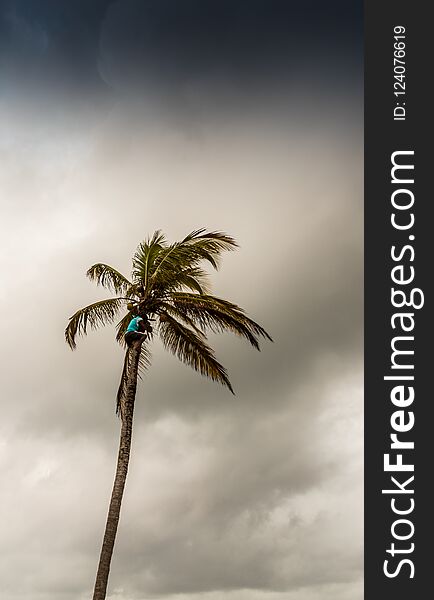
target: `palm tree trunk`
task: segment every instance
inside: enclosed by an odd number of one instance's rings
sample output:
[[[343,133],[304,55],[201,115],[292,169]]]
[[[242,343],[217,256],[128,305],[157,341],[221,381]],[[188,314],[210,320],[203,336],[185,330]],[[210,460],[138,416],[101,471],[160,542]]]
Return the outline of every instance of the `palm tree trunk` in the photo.
[[[134,342],[129,350],[131,354],[129,367],[128,380],[123,409],[121,411],[121,425],[120,440],[116,473],[109,508],[94,590],[93,600],[105,600],[111,561],[119,519],[122,499],[127,475],[130,453],[132,434],[133,415],[138,373],[138,368],[141,346],[140,342]]]

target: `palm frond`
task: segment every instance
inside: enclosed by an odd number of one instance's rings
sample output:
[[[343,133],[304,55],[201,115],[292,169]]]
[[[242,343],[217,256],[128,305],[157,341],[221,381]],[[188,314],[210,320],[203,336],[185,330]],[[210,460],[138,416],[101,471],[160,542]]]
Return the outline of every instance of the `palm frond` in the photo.
[[[126,343],[124,337],[127,330],[129,324],[133,317],[135,316],[134,311],[128,311],[128,313],[117,323],[116,328],[117,331],[116,336],[116,340],[124,347],[126,347]]]
[[[259,350],[258,337],[263,337],[272,341],[272,339],[265,329],[246,315],[243,309],[232,303],[214,296],[193,294],[189,293],[176,292],[170,295],[170,302],[174,310],[185,320],[185,316],[189,318],[202,330],[209,330],[218,333],[228,330],[248,340],[255,348]]]
[[[202,260],[208,260],[217,269],[216,259],[220,256],[223,251],[232,251],[238,247],[236,240],[232,237],[223,232],[215,231],[207,232],[205,228],[201,228],[190,233],[181,241],[181,246],[186,246],[198,253],[201,256]]]
[[[169,289],[175,290],[188,289],[201,294],[205,293],[208,289],[207,274],[199,269],[191,270],[180,272],[173,278]]]
[[[132,286],[131,282],[119,272],[111,266],[101,263],[97,263],[89,268],[86,274],[89,279],[117,294],[127,294]]]
[[[65,337],[66,341],[73,350],[76,346],[76,335],[86,335],[88,329],[95,329],[100,326],[112,323],[116,318],[128,299],[120,298],[111,298],[94,303],[79,310],[69,319],[68,325],[65,331]]]
[[[216,360],[214,351],[207,345],[203,338],[182,324],[166,312],[161,312],[159,324],[159,333],[165,348],[169,350],[183,362],[201,374],[228,387],[231,392],[234,393],[233,389],[228,377],[226,369]]]
[[[152,334],[148,336],[146,341],[142,343],[141,347],[141,351],[139,359],[139,377],[142,378],[144,374],[148,369],[151,365],[152,360],[152,356],[151,351],[149,345],[150,341],[152,341]]]
[[[190,316],[185,312],[178,311],[176,307],[168,303],[162,302],[160,306],[160,311],[162,314],[167,313],[176,319],[184,322],[184,324],[191,328],[200,338],[206,339],[206,335],[196,324]]]
[[[207,261],[216,269],[218,269],[220,256],[222,252],[232,250],[237,247],[237,243],[233,238],[222,232],[208,232],[204,229],[200,229],[192,232],[181,241],[162,248],[157,257],[154,264],[155,268],[152,274],[152,279],[157,281],[161,273],[166,277],[172,275],[181,269],[198,266],[201,261]]]
[[[197,266],[181,268],[177,270],[162,269],[159,273],[158,278],[154,279],[152,289],[162,295],[172,291],[190,290],[197,293],[202,294],[206,293],[209,289],[209,280],[208,275],[205,270]]]
[[[167,246],[167,242],[163,233],[159,230],[154,232],[153,236],[140,244],[139,245],[133,257],[133,270],[132,274],[135,283],[140,283],[147,290],[150,276],[152,272],[155,261],[162,249]]]

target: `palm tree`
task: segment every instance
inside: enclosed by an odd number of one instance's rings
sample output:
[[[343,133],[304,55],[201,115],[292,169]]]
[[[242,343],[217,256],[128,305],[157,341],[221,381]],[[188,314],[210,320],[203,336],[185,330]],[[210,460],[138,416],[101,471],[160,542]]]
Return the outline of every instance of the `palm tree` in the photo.
[[[225,368],[217,361],[214,351],[207,343],[206,332],[231,331],[247,340],[254,347],[259,350],[258,340],[260,336],[271,339],[264,329],[248,317],[242,309],[235,304],[209,294],[207,283],[207,274],[201,265],[205,260],[218,270],[221,252],[234,249],[238,246],[233,238],[221,232],[211,232],[201,229],[192,232],[180,242],[169,244],[160,230],[139,245],[134,255],[131,281],[109,265],[97,263],[86,272],[89,278],[114,293],[115,297],[97,302],[79,310],[70,319],[64,335],[71,349],[75,349],[77,335],[86,335],[89,329],[112,323],[125,313],[117,324],[117,341],[126,347],[124,336],[130,320],[137,315],[155,324],[148,335],[137,341],[133,341],[126,350],[123,370],[117,396],[116,411],[121,420],[120,441],[116,472],[96,578],[93,600],[105,600],[111,561],[128,467],[131,443],[134,405],[139,372],[150,365],[149,343],[157,333],[164,346],[182,361],[203,375],[221,383],[234,393]]]

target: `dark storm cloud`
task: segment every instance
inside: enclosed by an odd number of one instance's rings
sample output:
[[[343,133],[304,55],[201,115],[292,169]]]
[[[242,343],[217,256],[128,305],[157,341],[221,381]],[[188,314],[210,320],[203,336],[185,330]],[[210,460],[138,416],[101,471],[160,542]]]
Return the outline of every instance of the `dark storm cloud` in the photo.
[[[361,59],[361,4],[337,0],[330,3],[316,2],[290,2],[279,0],[182,0],[128,0],[116,1],[102,0],[69,2],[52,0],[5,0],[1,5],[0,26],[1,69],[5,83],[39,86],[49,93],[65,87],[75,93],[102,91],[104,87],[103,78],[111,85],[172,85],[202,77],[219,76],[241,87],[250,79],[275,72],[284,77],[309,57],[307,68],[333,74],[332,64],[353,68]],[[325,56],[333,56],[332,62],[326,60]]]
[[[88,2],[81,0],[70,2],[51,0],[43,0],[36,2],[25,0],[6,0],[1,3],[0,20],[0,72],[2,79],[2,87],[14,84],[45,88],[54,91],[65,86],[76,94],[82,93],[84,88],[92,89],[101,85],[97,67],[98,45],[100,24],[109,3],[105,0],[95,0]]]
[[[355,55],[360,49],[360,23],[357,5],[346,2],[328,3],[293,3],[276,0],[233,1],[229,0],[186,0],[182,2],[171,0],[146,1],[129,0],[113,3],[108,9],[102,30],[101,47],[108,60],[119,61],[118,70],[133,65],[135,77],[150,81],[174,80],[221,72],[242,84],[252,75],[262,75],[273,70],[280,72],[302,60],[305,56],[315,54],[318,60],[318,47],[322,46],[326,54],[333,54],[338,50]]]

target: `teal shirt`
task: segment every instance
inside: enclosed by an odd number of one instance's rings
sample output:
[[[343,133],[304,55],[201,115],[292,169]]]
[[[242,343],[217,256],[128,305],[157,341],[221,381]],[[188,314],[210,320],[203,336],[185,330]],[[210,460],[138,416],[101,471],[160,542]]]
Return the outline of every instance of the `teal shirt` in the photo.
[[[143,320],[142,317],[138,316],[139,317],[134,317],[130,322],[127,329],[127,332],[137,332],[139,331],[138,327],[138,323]]]

